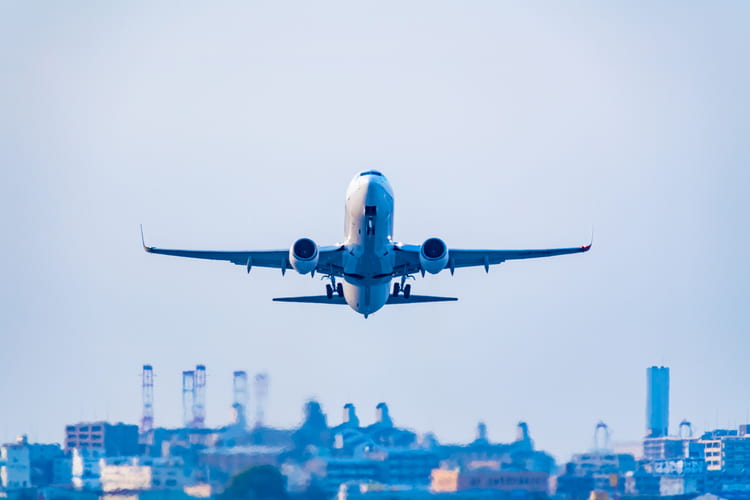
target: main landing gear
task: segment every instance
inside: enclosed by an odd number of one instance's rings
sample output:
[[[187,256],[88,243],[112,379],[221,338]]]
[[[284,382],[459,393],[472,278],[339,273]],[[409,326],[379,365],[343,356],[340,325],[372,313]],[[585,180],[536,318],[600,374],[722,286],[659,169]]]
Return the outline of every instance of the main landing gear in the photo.
[[[326,296],[329,300],[333,298],[334,290],[340,298],[344,296],[343,287],[342,283],[336,283],[335,278],[330,276],[331,284],[326,284]]]
[[[403,292],[404,299],[409,299],[411,292],[411,284],[404,284],[408,276],[402,276],[401,283],[395,282],[393,286],[393,291],[392,296],[397,297],[402,290]]]

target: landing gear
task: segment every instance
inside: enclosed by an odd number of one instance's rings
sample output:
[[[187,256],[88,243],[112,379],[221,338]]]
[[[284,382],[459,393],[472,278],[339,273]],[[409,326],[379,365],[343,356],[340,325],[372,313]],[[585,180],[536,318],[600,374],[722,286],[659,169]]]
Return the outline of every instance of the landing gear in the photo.
[[[323,279],[329,279],[331,284],[326,284],[326,296],[329,300],[333,298],[334,293],[340,297],[344,297],[343,283],[337,283],[335,277],[332,275],[328,275],[323,277]]]
[[[406,278],[405,276],[401,278],[401,283],[397,282],[393,283],[393,291],[392,293],[393,297],[397,297],[402,291],[403,293],[404,299],[409,299],[411,292],[411,284],[404,284]]]

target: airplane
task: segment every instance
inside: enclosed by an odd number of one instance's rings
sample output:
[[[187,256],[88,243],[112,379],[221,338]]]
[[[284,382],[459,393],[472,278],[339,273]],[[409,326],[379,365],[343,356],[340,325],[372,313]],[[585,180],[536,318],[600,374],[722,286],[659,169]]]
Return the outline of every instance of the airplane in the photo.
[[[414,279],[416,274],[437,274],[446,269],[453,275],[456,268],[483,266],[487,273],[490,266],[509,260],[545,257],[586,252],[591,248],[591,244],[577,247],[550,249],[508,250],[450,249],[441,238],[430,237],[420,245],[406,244],[393,241],[394,193],[386,177],[378,170],[367,170],[357,174],[348,186],[346,193],[344,242],[331,246],[319,246],[312,239],[305,237],[296,240],[288,250],[263,250],[217,251],[166,249],[146,245],[141,226],[141,237],[144,250],[149,253],[182,257],[226,261],[245,267],[248,273],[255,267],[280,269],[283,276],[290,268],[303,275],[319,273],[330,282],[325,287],[326,295],[274,298],[273,301],[324,304],[345,304],[366,318],[386,305],[449,301],[457,301],[456,297],[441,297],[411,294],[411,285],[406,283],[406,279]]]

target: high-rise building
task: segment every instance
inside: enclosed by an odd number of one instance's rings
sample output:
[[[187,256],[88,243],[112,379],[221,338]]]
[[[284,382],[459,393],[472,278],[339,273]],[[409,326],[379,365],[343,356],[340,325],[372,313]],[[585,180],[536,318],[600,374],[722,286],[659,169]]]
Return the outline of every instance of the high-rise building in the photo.
[[[668,436],[669,408],[669,367],[662,367],[653,366],[648,368],[647,373],[647,437],[651,438]]]

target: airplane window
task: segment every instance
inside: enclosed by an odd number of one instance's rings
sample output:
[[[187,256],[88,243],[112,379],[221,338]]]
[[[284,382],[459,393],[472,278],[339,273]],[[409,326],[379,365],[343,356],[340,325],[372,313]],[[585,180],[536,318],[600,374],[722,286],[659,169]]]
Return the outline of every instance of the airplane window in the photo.
[[[365,215],[371,216],[375,216],[376,214],[376,206],[365,206]]]
[[[360,176],[372,175],[379,176],[383,176],[383,174],[376,170],[370,170],[360,173]]]

